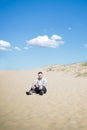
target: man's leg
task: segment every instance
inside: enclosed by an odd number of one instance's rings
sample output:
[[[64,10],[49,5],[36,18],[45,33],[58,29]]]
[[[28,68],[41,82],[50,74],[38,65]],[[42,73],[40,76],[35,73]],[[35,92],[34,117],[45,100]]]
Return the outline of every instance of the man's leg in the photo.
[[[36,94],[39,94],[40,91],[38,86],[37,88],[36,86],[35,90]]]
[[[31,94],[36,93],[42,95],[46,93],[47,91],[46,87],[44,85],[43,87],[40,91],[39,89],[35,84],[33,89],[32,87],[28,92],[25,93],[28,95],[33,95]]]
[[[44,85],[43,88],[44,93],[48,92],[47,91],[46,87]]]
[[[46,93],[47,91],[46,87],[44,85],[43,87],[40,91],[39,94],[42,95]]]
[[[32,87],[28,92],[25,93],[28,95],[33,95],[31,94],[36,93],[35,90],[36,86]]]

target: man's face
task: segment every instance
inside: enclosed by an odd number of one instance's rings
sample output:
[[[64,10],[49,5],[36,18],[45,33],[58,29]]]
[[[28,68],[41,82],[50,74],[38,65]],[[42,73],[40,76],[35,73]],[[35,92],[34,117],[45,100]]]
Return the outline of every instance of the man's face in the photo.
[[[41,79],[43,78],[43,74],[38,74],[38,78]]]

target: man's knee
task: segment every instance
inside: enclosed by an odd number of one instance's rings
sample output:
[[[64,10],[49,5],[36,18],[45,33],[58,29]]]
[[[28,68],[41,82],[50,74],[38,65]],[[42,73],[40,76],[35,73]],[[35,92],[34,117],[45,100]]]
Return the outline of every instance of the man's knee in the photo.
[[[40,91],[38,87],[36,87],[35,90],[36,93],[38,94]]]
[[[42,90],[44,91],[45,94],[47,91],[47,90],[45,86],[44,85]]]
[[[42,90],[38,93],[41,95],[45,94],[44,93],[44,91]]]

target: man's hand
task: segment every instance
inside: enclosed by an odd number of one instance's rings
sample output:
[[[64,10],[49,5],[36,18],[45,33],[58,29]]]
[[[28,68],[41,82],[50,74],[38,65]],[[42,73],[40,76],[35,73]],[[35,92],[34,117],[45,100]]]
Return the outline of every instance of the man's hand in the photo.
[[[39,90],[41,90],[43,88],[40,84],[39,86]]]
[[[40,85],[37,81],[36,86],[39,87],[40,87]]]
[[[36,88],[33,86],[30,88],[34,90]]]

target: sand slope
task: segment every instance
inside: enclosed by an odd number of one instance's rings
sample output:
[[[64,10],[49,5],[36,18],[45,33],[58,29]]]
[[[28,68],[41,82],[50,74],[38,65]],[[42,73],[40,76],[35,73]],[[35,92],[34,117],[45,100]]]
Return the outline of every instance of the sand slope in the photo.
[[[36,94],[29,96],[26,95],[26,92],[36,77],[39,70],[39,69],[34,70],[18,71],[0,71],[0,130],[87,130],[87,78],[81,77],[76,78],[72,75],[68,74],[64,72],[54,71],[45,71],[45,69],[41,68],[40,70],[44,71],[45,77],[47,78],[48,82],[48,93],[42,96]]]

